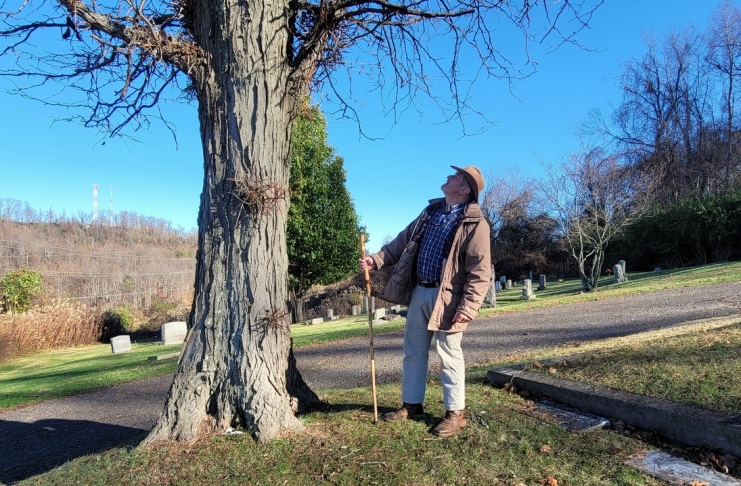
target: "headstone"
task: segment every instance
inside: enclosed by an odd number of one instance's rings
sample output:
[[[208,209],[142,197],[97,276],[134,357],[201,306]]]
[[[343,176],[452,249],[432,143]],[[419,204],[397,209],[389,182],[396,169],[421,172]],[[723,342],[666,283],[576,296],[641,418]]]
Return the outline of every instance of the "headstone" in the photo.
[[[334,317],[334,313],[333,309],[326,309],[326,313],[325,317],[330,318]]]
[[[661,273],[662,270],[661,267],[656,267],[654,270],[655,273]]]
[[[510,280],[506,280],[505,286],[505,290],[510,290],[512,287],[512,281]]]
[[[544,274],[540,274],[539,277],[539,285],[537,290],[545,290],[547,289],[546,280],[546,275]]]
[[[305,322],[305,325],[311,325],[318,324],[324,322],[324,318],[318,317],[320,318],[314,318],[309,320]]]
[[[616,284],[617,283],[623,283],[628,281],[628,280],[623,271],[623,266],[619,264],[615,264],[613,268],[614,276]]]
[[[379,308],[381,309],[376,309],[373,314],[373,318],[374,320],[378,320],[386,316],[386,309],[384,308]]]
[[[522,293],[521,300],[530,300],[535,298],[536,297],[534,293],[533,292],[532,285],[532,281],[529,279],[525,279],[523,283]]]
[[[324,319],[324,321],[331,321],[336,320],[339,318],[338,317],[334,315],[334,313],[333,309],[326,309],[326,316]]]
[[[117,354],[131,351],[131,343],[129,335],[121,335],[111,338],[111,342],[112,354]]]
[[[501,276],[499,280],[502,288],[505,288],[506,280],[506,276]]]
[[[627,273],[626,264],[625,260],[621,260],[617,263],[622,267],[622,271],[623,275],[627,277]]]
[[[161,326],[161,342],[166,345],[183,343],[187,334],[187,326],[186,322],[180,321],[175,322],[170,322],[166,323]]]
[[[367,314],[369,311],[369,307],[368,296],[364,294],[363,299],[362,314]]]
[[[496,289],[493,277],[490,282],[488,291],[484,298],[483,306],[488,308],[496,306]],[[494,267],[492,264],[492,275],[494,275]]]
[[[529,272],[529,278],[532,282],[533,278],[533,274],[532,270],[530,271]]]
[[[388,314],[383,317],[383,320],[388,321],[395,321],[393,320],[401,319],[401,317],[400,315],[395,313],[390,313],[392,314]]]
[[[351,308],[351,312],[352,316],[357,316],[361,314],[362,307],[359,305],[353,305]]]
[[[496,281],[495,284],[495,291],[496,293],[500,293],[501,291],[501,283],[500,281]]]

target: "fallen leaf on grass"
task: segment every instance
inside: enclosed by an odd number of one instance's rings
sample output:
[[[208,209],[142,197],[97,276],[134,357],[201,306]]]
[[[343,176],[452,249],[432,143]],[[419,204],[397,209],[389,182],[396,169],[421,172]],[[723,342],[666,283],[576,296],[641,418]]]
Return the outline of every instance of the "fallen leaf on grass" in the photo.
[[[549,445],[543,445],[542,447],[541,445],[540,452],[542,453],[546,453],[550,452],[551,448]]]
[[[549,373],[555,374],[557,372],[556,368],[552,367],[551,367],[548,369]]]
[[[698,480],[694,480],[688,484],[690,485],[688,486],[710,486],[709,483],[705,482],[697,481]]]
[[[507,382],[504,386],[504,389],[507,393],[512,394],[516,393],[517,391],[517,389],[513,382],[509,381],[511,382]]]
[[[558,486],[558,481],[554,478],[550,476],[547,477],[541,480],[541,484],[548,486]]]
[[[542,368],[543,365],[538,361],[534,361],[534,366],[538,368]]]

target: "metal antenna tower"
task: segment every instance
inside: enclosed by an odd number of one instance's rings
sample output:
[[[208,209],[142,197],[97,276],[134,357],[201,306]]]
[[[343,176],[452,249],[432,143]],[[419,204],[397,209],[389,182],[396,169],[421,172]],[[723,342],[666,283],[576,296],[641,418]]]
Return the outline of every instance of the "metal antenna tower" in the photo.
[[[93,193],[93,221],[97,221],[98,215],[98,189],[99,185],[94,183],[93,185],[92,183]]]

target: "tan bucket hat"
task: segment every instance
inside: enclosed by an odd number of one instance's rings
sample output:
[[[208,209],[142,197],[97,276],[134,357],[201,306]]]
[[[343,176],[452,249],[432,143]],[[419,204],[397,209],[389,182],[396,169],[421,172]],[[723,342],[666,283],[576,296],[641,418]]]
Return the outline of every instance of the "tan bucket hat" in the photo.
[[[472,165],[463,168],[451,165],[452,168],[463,173],[468,181],[471,187],[473,192],[474,200],[478,202],[480,192],[484,190],[485,186],[484,180],[483,176],[481,172],[476,166]]]

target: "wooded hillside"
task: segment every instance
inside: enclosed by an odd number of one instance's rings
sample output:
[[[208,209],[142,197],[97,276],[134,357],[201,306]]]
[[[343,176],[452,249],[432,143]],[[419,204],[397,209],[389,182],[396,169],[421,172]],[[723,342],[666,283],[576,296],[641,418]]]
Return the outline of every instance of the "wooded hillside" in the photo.
[[[195,264],[196,233],[173,227],[168,221],[125,212],[114,215],[113,221],[102,220],[92,221],[85,215],[70,217],[56,215],[52,212],[40,213],[17,201],[0,199],[0,276],[24,268],[41,273],[43,282],[43,299],[63,298],[81,301],[91,306],[106,308],[124,304],[136,308],[146,309],[154,302],[191,301]]]

